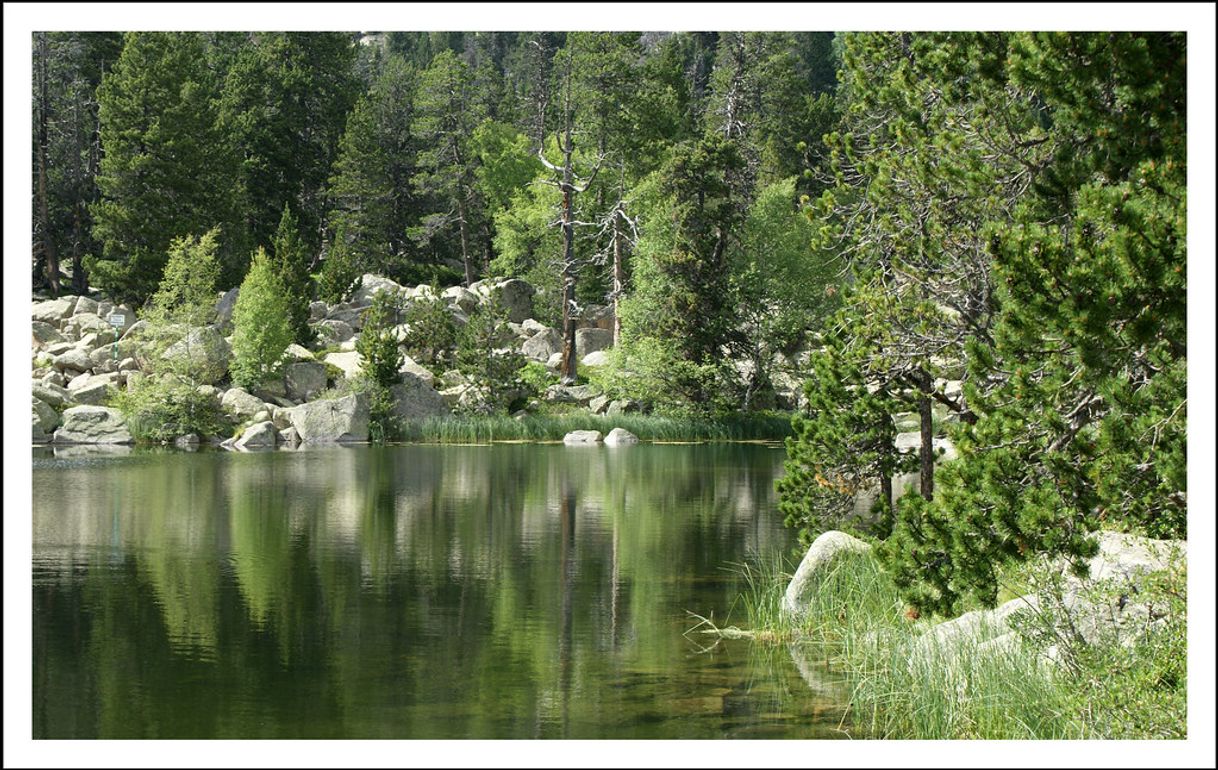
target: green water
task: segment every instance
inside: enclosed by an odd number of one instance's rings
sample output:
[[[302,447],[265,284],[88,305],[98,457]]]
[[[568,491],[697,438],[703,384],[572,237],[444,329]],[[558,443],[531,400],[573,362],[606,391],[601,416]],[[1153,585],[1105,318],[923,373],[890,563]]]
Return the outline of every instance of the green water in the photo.
[[[774,479],[781,470],[781,449],[737,444],[605,448],[498,444],[478,447],[424,446],[333,448],[244,454],[35,450],[33,474],[33,724],[37,738],[791,738],[840,737],[844,695],[831,675],[805,662],[802,673],[784,647],[690,635],[692,612],[743,624],[743,610],[730,610],[743,586],[730,564],[790,550],[794,543],[775,509]]]

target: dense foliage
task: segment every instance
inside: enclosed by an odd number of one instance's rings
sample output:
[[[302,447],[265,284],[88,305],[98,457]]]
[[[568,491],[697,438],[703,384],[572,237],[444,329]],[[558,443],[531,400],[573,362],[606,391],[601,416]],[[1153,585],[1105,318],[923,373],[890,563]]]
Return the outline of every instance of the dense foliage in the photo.
[[[233,326],[231,375],[234,383],[247,388],[260,386],[282,375],[284,351],[292,341],[292,331],[289,297],[276,273],[269,257],[261,247],[255,254],[248,272],[240,288],[233,312]]]
[[[824,351],[806,390],[814,408],[791,449],[790,478],[875,476],[869,455],[842,456],[830,426],[850,388],[897,397],[885,411],[920,414],[923,470],[931,471],[932,402],[960,418],[951,433],[961,458],[921,477],[921,491],[897,502],[893,534],[881,550],[910,603],[949,613],[970,599],[994,602],[1000,565],[1038,553],[1061,554],[1080,568],[1096,546],[1088,534],[1101,526],[1138,530],[1157,537],[1185,536],[1185,267],[1185,37],[1174,34],[969,34],[852,34],[845,37],[843,123],[831,140],[835,184],[818,201],[822,237],[837,245],[850,270],[837,344]],[[783,506],[813,535],[824,523],[821,486],[787,481]],[[963,377],[963,396],[948,393],[948,382]]]

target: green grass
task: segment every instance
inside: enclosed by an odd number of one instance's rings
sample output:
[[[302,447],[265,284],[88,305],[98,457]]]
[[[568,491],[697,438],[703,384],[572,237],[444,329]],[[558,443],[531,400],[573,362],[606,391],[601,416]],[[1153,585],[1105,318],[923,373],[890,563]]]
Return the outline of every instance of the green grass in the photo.
[[[402,440],[410,442],[437,443],[483,443],[493,441],[560,441],[568,433],[575,430],[598,430],[604,435],[617,426],[636,435],[641,441],[710,441],[777,440],[790,434],[790,419],[784,415],[745,415],[720,418],[690,418],[632,414],[612,416],[596,415],[584,412],[573,412],[559,415],[534,415],[517,419],[507,416],[448,416],[411,422],[403,426]]]
[[[731,630],[758,641],[807,644],[850,680],[849,731],[853,736],[892,739],[987,739],[1172,738],[1185,737],[1185,626],[1182,578],[1177,570],[1160,579],[1151,602],[1167,609],[1161,629],[1128,648],[1113,639],[1085,647],[1073,668],[1052,665],[1034,644],[1004,628],[982,628],[955,644],[941,644],[926,632],[942,618],[912,619],[907,614],[894,583],[872,554],[856,554],[837,559],[813,591],[805,614],[796,620],[780,612],[780,600],[793,571],[777,562],[733,567],[746,577],[746,587],[736,604],[744,610],[749,631]]]

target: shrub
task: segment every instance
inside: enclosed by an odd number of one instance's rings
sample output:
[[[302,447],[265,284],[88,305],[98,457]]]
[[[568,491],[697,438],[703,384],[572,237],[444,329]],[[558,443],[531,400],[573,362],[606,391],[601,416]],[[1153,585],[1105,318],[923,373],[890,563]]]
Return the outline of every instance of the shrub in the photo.
[[[319,299],[331,304],[344,301],[357,286],[361,278],[361,272],[351,248],[346,225],[338,225],[317,281],[317,292]]]
[[[227,423],[215,398],[201,391],[188,381],[170,375],[162,377],[143,377],[132,383],[124,390],[117,392],[111,399],[111,404],[123,414],[133,438],[141,442],[153,442],[170,441],[179,436],[194,433],[204,436],[219,435],[226,431]]]
[[[356,349],[363,358],[363,372],[376,384],[387,387],[400,382],[400,371],[403,361],[394,329],[400,312],[399,299],[396,295],[385,291],[375,293],[371,306],[364,312],[364,326],[356,342]]]
[[[281,375],[285,350],[293,340],[288,299],[269,259],[263,249],[259,248],[254,257],[237,299],[233,315],[234,332],[232,345],[233,355],[231,370],[233,381],[244,388],[258,386]]]
[[[500,347],[504,341],[515,339],[507,326],[506,313],[496,293],[474,311],[459,337],[456,358],[457,369],[469,379],[477,394],[473,402],[472,411],[487,414],[505,411],[525,395],[520,378],[520,371],[525,364],[524,356],[512,347]]]
[[[411,357],[420,363],[432,365],[441,364],[447,360],[457,341],[457,328],[447,309],[447,304],[439,295],[438,288],[433,284],[431,298],[420,298],[411,303],[403,315],[403,323],[408,327],[402,343]]]

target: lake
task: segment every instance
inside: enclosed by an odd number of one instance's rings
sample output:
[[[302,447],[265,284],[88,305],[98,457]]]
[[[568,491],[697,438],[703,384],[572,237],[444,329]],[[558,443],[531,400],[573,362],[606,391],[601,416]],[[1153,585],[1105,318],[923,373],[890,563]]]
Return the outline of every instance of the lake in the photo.
[[[33,451],[33,721],[35,738],[843,738],[844,684],[819,663],[797,662],[787,647],[689,633],[701,614],[721,625],[745,624],[739,565],[794,553],[795,535],[783,527],[773,487],[784,460],[780,446],[723,444],[568,447],[553,444],[417,445],[239,453],[76,448]]]

